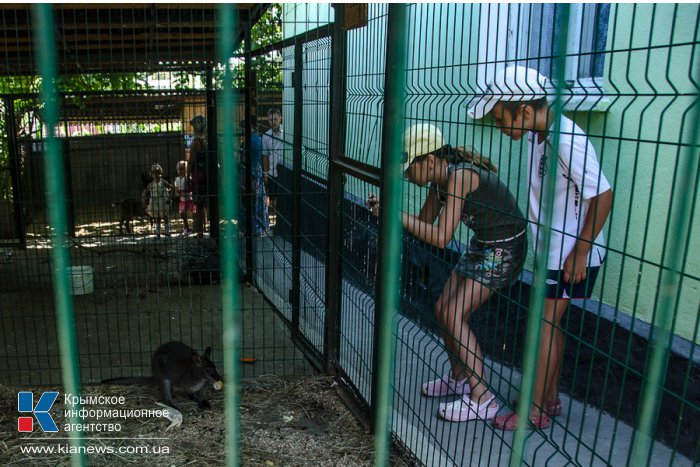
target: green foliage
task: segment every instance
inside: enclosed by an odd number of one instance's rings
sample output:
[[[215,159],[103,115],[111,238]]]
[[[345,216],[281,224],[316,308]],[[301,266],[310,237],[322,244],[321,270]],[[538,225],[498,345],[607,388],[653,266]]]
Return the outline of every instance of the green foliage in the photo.
[[[0,78],[0,94],[17,94],[38,92],[40,83],[39,77],[21,76],[15,77],[12,76],[8,77],[4,77]]]
[[[181,72],[147,73],[96,73],[58,76],[56,84],[60,93],[76,93],[90,91],[131,91],[152,89],[148,78],[157,78],[169,83],[170,89],[183,90],[202,89],[205,82],[205,72],[195,73],[184,71]],[[40,93],[41,78],[37,76],[0,77],[0,95],[14,95],[14,110],[19,138],[42,138],[41,110],[43,105],[40,100],[28,96]],[[282,4],[271,4],[251,30],[251,49],[255,50],[282,41]],[[282,86],[283,79],[282,68],[282,59],[279,52],[273,52],[252,59],[252,68],[256,74],[258,91],[279,90]],[[6,119],[7,111],[4,107],[4,103],[0,101],[0,134],[2,138],[0,145],[0,169],[8,166]],[[244,61],[240,59],[233,59],[234,87],[244,87]],[[134,131],[161,131],[160,125],[146,125],[134,123]],[[220,67],[213,71],[215,87],[219,87],[224,70]],[[241,56],[244,49],[241,43],[236,55]],[[82,100],[78,97],[74,103],[79,106]],[[101,122],[94,122],[96,129],[101,127]]]
[[[206,78],[206,73],[203,72],[198,74],[182,71],[184,72],[176,72],[172,73],[170,78],[171,82],[172,88],[176,90],[188,90],[197,89],[198,85],[197,80],[198,75],[199,77],[199,83],[204,83]]]
[[[281,4],[272,4],[265,12],[251,30],[251,41],[253,50],[278,42],[282,39],[282,8]]]
[[[149,88],[147,80],[148,75],[145,73],[98,73],[94,74],[86,74],[63,76],[59,77],[57,85],[60,92],[84,91],[114,91],[141,90]]]
[[[251,49],[254,50],[282,41],[282,4],[272,4],[265,12],[251,30]],[[251,63],[252,69],[256,74],[257,84],[258,91],[279,90],[282,86],[283,80],[281,55],[277,51],[268,54],[253,58]],[[244,87],[244,60],[237,60],[233,66],[234,86],[240,88]],[[245,50],[242,43],[237,52],[241,56]]]

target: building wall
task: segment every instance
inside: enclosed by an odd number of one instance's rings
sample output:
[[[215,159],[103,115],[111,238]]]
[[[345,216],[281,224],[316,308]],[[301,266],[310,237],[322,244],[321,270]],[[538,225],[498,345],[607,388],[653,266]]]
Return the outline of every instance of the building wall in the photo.
[[[606,283],[602,301],[649,323],[654,319],[661,269],[658,265],[664,263],[664,248],[670,220],[671,199],[678,190],[695,201],[687,251],[669,251],[665,254],[686,254],[685,272],[678,301],[675,328],[676,333],[691,340],[700,338],[697,334],[698,307],[700,303],[700,256],[691,252],[700,251],[700,226],[697,219],[700,196],[697,190],[697,173],[695,191],[676,182],[685,158],[699,156],[696,149],[692,154],[686,146],[692,143],[693,114],[690,110],[698,94],[698,53],[689,42],[698,40],[697,24],[699,11],[698,4],[617,4],[611,10],[610,28],[615,34],[609,34],[607,50],[611,52],[605,66],[605,91],[611,95],[609,108],[604,112],[595,114],[585,129],[589,132],[606,172],[614,187],[615,201],[608,228],[609,257],[606,269]]]
[[[604,99],[597,99],[594,105],[584,106],[567,100],[566,111],[589,135],[615,194],[613,211],[605,227],[610,252],[593,297],[623,312],[646,322],[653,322],[672,197],[676,190],[687,190],[687,196],[694,197],[695,215],[700,195],[697,187],[682,187],[675,183],[682,159],[699,155],[688,150],[693,126],[691,106],[698,93],[698,52],[691,42],[698,40],[697,24],[699,11],[698,4],[614,4],[610,13],[603,81]],[[416,4],[409,7],[406,116],[406,125],[427,120],[440,126],[448,143],[470,146],[491,157],[500,168],[499,174],[516,195],[524,213],[527,209],[526,141],[515,142],[494,129],[489,119],[475,123],[466,116],[467,105],[493,67],[502,66],[509,48],[518,40],[503,21],[509,14],[502,14],[486,29],[483,17],[504,6],[459,4],[455,5]],[[380,159],[385,35],[387,6],[370,4],[368,26],[348,32],[348,81],[346,155],[376,166]],[[700,256],[691,252],[700,250],[700,222],[693,220],[687,250],[666,253],[685,255],[685,266],[675,323],[675,334],[697,342],[697,311],[700,304]],[[285,9],[285,21],[292,19],[294,28],[285,28],[285,36],[303,31],[305,13],[312,19],[307,29],[317,28],[320,7],[297,5]],[[417,211],[426,191],[406,187],[410,194],[407,209]],[[367,189],[351,179],[345,189],[362,198]],[[320,115],[305,116],[305,128],[317,126]],[[496,50],[494,57],[484,56],[484,43]],[[328,72],[318,70],[305,76],[305,82]],[[469,233],[462,228],[460,239],[465,242]],[[527,267],[532,268],[534,255],[530,251]],[[288,129],[292,123],[288,112],[284,118]],[[284,101],[293,102],[291,94]]]
[[[151,164],[159,163],[163,169],[165,177],[172,181],[176,175],[176,162],[185,159],[184,139],[181,133],[161,133],[156,134],[110,135],[71,138],[64,147],[68,154],[67,160],[70,176],[73,205],[76,209],[91,206],[107,206],[127,198],[139,199],[145,186],[143,176],[149,178]],[[24,151],[30,156],[25,162],[26,166],[25,181],[29,184],[31,193],[28,202],[35,209],[42,209],[45,205],[44,193],[46,189],[43,173],[43,157],[42,146],[37,143],[34,151]]]

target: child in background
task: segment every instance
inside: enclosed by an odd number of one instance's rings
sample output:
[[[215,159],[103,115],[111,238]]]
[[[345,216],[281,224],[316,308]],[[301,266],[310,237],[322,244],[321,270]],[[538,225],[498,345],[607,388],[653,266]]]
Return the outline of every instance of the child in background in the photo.
[[[174,184],[176,196],[179,196],[179,201],[178,210],[184,226],[182,234],[183,237],[188,237],[190,233],[188,219],[189,212],[194,213],[197,211],[192,198],[191,178],[187,176],[187,162],[183,160],[178,162],[176,167],[178,175],[175,180]]]
[[[170,209],[170,190],[173,187],[168,182],[162,179],[163,168],[158,163],[151,166],[151,174],[152,180],[145,189],[142,195],[142,200],[147,200],[146,212],[155,222],[156,237],[160,238],[161,230],[161,220],[165,221],[165,233],[166,237],[170,237],[169,209]]]
[[[516,141],[528,136],[529,202],[529,220],[534,236],[536,253],[543,240],[539,227],[542,221],[541,202],[545,176],[549,168],[548,157],[557,157],[555,185],[551,240],[547,254],[547,270],[545,297],[532,406],[529,412],[530,423],[536,428],[545,428],[551,424],[550,416],[560,415],[562,409],[558,394],[558,385],[564,353],[564,333],[560,325],[572,299],[586,299],[590,297],[599,270],[605,255],[605,242],[602,230],[611,209],[613,197],[611,187],[602,171],[593,146],[584,131],[566,116],[556,116],[547,103],[545,87],[547,79],[536,70],[518,66],[511,66],[496,72],[495,79],[488,85],[489,93],[467,112],[472,119],[480,119],[491,113],[495,125],[505,134]],[[494,426],[506,430],[516,430],[519,415],[512,413],[495,417]],[[560,119],[558,148],[552,146],[556,119]]]

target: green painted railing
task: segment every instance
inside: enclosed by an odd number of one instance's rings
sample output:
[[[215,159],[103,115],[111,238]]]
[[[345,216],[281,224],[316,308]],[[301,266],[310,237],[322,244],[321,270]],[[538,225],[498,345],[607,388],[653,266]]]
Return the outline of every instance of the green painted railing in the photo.
[[[377,378],[376,399],[372,401],[375,408],[375,425],[376,439],[375,466],[387,465],[390,452],[393,388],[396,342],[396,322],[398,299],[398,289],[395,285],[395,278],[400,277],[400,256],[402,240],[401,205],[403,168],[401,163],[405,85],[406,15],[405,4],[389,5],[389,15],[387,26],[385,93],[383,130],[381,203],[379,234],[382,240],[379,249],[377,295],[375,310],[376,324],[375,341],[378,345],[375,369]]]
[[[66,206],[64,175],[64,164],[61,148],[55,136],[55,131],[60,113],[56,90],[56,55],[52,6],[48,4],[36,4],[33,11],[36,16],[34,31],[38,40],[37,59],[42,78],[41,98],[44,104],[44,120],[47,132],[45,136],[45,158],[44,170],[47,186],[46,198],[51,228],[53,232],[51,248],[53,286],[56,309],[56,315],[62,377],[65,393],[80,396],[80,370],[74,318],[74,310],[71,292],[72,286],[69,280],[70,256],[69,257]],[[70,436],[69,444],[77,449],[71,456],[73,466],[85,466],[85,460],[78,448],[83,445],[83,436],[80,430]],[[72,424],[81,424],[81,418],[71,415],[68,421]],[[74,406],[70,414],[77,414],[80,407]]]
[[[240,378],[239,369],[241,333],[240,293],[238,283],[238,206],[236,193],[231,188],[238,184],[238,165],[235,157],[234,126],[226,123],[223,127],[223,135],[219,159],[221,167],[219,181],[219,191],[221,202],[221,222],[220,229],[222,276],[222,309],[225,389],[226,441],[226,465],[231,466],[241,465],[240,437]],[[234,47],[232,34],[218,34],[218,61],[225,67],[218,120],[222,122],[229,122],[234,112],[235,105],[230,57],[233,55]],[[230,4],[221,4],[219,11],[219,27],[221,31],[232,31],[234,25],[238,20]]]

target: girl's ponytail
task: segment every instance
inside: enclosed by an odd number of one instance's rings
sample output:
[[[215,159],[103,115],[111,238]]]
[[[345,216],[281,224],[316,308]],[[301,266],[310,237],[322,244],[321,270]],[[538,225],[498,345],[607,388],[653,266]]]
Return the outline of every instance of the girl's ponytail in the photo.
[[[498,173],[498,167],[491,162],[489,158],[480,154],[474,150],[468,150],[462,147],[452,147],[446,144],[439,152],[449,163],[454,164],[466,162],[476,165],[495,173]]]

